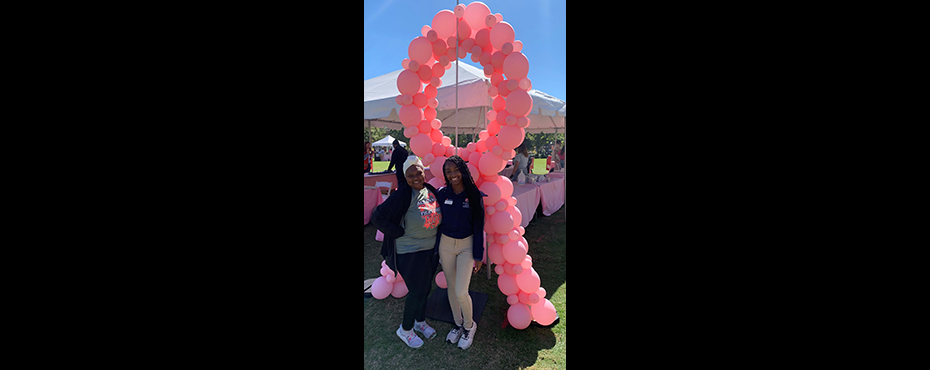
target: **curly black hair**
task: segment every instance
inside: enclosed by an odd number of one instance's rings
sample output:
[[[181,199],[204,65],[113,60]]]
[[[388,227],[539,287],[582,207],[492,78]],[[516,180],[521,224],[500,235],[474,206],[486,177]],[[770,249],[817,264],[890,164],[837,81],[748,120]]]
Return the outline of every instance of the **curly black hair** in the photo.
[[[470,205],[473,220],[477,220],[484,217],[484,207],[481,195],[464,160],[459,155],[453,155],[445,160],[443,164],[443,175],[446,184],[449,184],[449,180],[444,171],[445,164],[452,163],[457,166],[462,176],[462,180]]]

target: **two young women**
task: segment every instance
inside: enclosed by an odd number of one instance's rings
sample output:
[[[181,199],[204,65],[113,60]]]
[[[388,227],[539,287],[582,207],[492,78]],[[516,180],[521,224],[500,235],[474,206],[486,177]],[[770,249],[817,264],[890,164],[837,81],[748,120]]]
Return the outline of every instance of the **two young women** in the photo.
[[[398,190],[373,211],[372,221],[384,235],[381,253],[389,267],[404,278],[408,288],[402,324],[395,333],[411,348],[419,348],[424,343],[415,333],[420,332],[428,340],[437,334],[425,321],[425,309],[437,263],[442,262],[448,286],[449,300],[456,325],[447,336],[446,340],[464,349],[471,345],[477,327],[472,318],[472,302],[468,292],[471,275],[480,269],[484,250],[483,230],[484,226],[483,195],[477,188],[464,161],[459,156],[452,156],[442,164],[446,186],[438,190],[425,181],[423,165],[416,156],[409,156],[403,166],[406,183],[398,184]]]

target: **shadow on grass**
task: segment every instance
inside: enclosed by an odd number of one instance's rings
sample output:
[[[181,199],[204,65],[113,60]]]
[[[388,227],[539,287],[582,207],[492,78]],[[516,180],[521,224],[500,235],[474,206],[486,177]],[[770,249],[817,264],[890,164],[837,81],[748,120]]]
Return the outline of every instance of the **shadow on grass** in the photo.
[[[449,323],[428,319],[428,323],[437,331],[437,336],[429,340],[419,349],[408,348],[394,333],[400,324],[406,297],[398,299],[391,297],[381,300],[370,298],[364,300],[364,355],[366,368],[394,368],[398,367],[453,368],[464,366],[487,368],[518,368],[535,365],[545,367],[565,367],[565,331],[564,292],[555,301],[552,296],[566,283],[565,270],[566,253],[565,234],[565,214],[564,208],[549,217],[542,216],[541,210],[537,210],[539,216],[528,225],[524,236],[530,245],[529,252],[533,259],[533,267],[540,276],[541,284],[547,291],[547,296],[559,310],[560,323],[550,329],[533,325],[523,330],[518,330],[504,323],[509,305],[497,286],[497,274],[491,271],[491,279],[487,278],[487,265],[471,278],[470,290],[489,294],[489,298],[472,347],[464,351],[444,341],[445,336],[452,327]],[[364,278],[378,277],[382,258],[379,254],[381,242],[374,241],[376,230],[372,224],[364,226]],[[437,288],[434,281],[433,290]]]

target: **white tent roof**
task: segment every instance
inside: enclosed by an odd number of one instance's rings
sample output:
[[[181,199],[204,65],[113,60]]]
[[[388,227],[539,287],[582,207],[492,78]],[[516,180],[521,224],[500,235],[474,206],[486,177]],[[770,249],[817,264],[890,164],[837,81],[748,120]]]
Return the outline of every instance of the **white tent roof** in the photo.
[[[461,132],[463,128],[480,130],[485,128],[486,122],[485,115],[491,104],[487,91],[490,84],[489,79],[485,78],[482,70],[467,63],[459,62],[458,116],[455,112],[455,64],[442,76],[442,86],[436,91],[439,102],[437,109],[437,118],[443,122],[442,130],[449,136],[457,126]],[[394,129],[402,129],[397,112],[400,108],[395,99],[399,93],[396,86],[396,79],[401,69],[364,81],[364,125]],[[533,107],[528,117],[531,123],[526,131],[534,133],[543,132],[565,132],[565,120],[566,102],[533,88],[528,92],[533,100]]]
[[[373,143],[372,144],[373,148],[375,146],[392,146],[395,139],[395,138],[390,135],[387,135],[387,136]],[[403,141],[399,141],[399,143],[402,147],[406,147],[408,145]]]

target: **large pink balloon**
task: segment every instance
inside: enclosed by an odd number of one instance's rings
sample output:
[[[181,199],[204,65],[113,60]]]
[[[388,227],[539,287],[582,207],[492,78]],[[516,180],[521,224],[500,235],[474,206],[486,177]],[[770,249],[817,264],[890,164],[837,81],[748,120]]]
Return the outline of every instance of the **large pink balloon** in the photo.
[[[522,330],[528,327],[533,318],[530,308],[527,307],[527,305],[518,303],[510,306],[507,313],[508,322],[516,329]],[[508,276],[506,273],[501,276]]]
[[[490,221],[494,230],[498,234],[506,234],[512,229],[514,225],[514,221],[512,216],[509,212],[505,211],[497,211],[490,217]],[[522,256],[521,259],[522,262]]]
[[[537,292],[540,286],[540,279],[538,273],[531,266],[531,268],[516,276],[517,283],[520,290],[528,294]]]
[[[516,264],[521,263],[525,258],[527,249],[523,242],[519,240],[515,241],[512,240],[502,246],[502,253],[506,261],[512,264]],[[494,214],[496,215],[498,213],[507,213],[505,212],[498,212]]]
[[[485,205],[492,205],[501,199],[501,191],[499,187],[496,183],[490,182],[484,182],[479,186],[479,190],[487,195],[483,200]],[[475,178],[474,174],[472,178]]]
[[[408,292],[408,288],[407,288],[405,283],[403,282],[394,282],[392,290],[391,295],[396,298],[401,298],[405,296]]]
[[[412,153],[422,157],[429,153],[432,147],[432,142],[429,135],[421,133],[410,139],[409,146],[414,152]]]
[[[531,313],[535,321],[539,324],[544,326],[552,324],[555,320],[557,316],[556,310],[553,304],[547,299],[542,299],[537,303],[532,306]]]
[[[498,22],[490,30],[490,39],[492,47],[497,50],[501,49],[504,43],[509,42],[513,43],[515,40],[515,35],[514,30],[510,24],[506,22]]]
[[[511,197],[513,190],[513,185],[512,181],[508,178],[501,175],[498,180],[495,182],[501,190],[501,198],[507,198]]]
[[[427,37],[419,36],[412,40],[408,46],[408,54],[411,60],[415,60],[422,65],[427,63],[432,55],[432,44]]]
[[[498,276],[498,286],[502,293],[506,295],[517,294],[519,291],[516,281],[515,275],[506,274]]]
[[[441,178],[445,183],[443,171],[443,167],[447,157],[443,156],[435,156],[434,162],[430,165],[430,172],[433,174],[434,178]],[[443,152],[445,152],[445,147],[443,147]]]
[[[502,245],[495,243],[490,243],[488,246],[488,256],[491,262],[498,265],[505,263],[506,261],[502,253]]]
[[[396,82],[398,90],[401,94],[408,95],[412,96],[418,93],[421,83],[418,76],[416,72],[404,69],[398,76]]]
[[[498,139],[498,143],[503,149],[508,150],[514,149],[522,143],[525,137],[525,130],[517,126],[508,126],[510,125],[501,127],[497,137]]]
[[[473,31],[486,28],[485,17],[491,14],[488,6],[480,1],[476,1],[471,3],[467,6],[463,17]]]
[[[433,177],[428,181],[426,182],[438,189],[439,188],[445,186],[445,182],[444,178],[440,177]]]
[[[482,155],[478,165],[479,170],[482,175],[490,176],[498,173],[501,169],[503,163],[503,159],[499,156],[494,155],[491,153],[487,153]],[[490,137],[488,141],[490,142]]]
[[[511,114],[518,117],[526,116],[531,110],[533,106],[532,97],[524,90],[518,89],[511,92],[506,99],[506,110]]]
[[[398,113],[401,123],[406,127],[410,127],[418,125],[423,118],[423,114],[422,110],[411,104],[402,106]]]
[[[505,59],[503,63],[503,71],[507,79],[519,81],[523,78],[527,77],[529,65],[528,60],[521,52],[511,52]]]
[[[514,227],[517,227],[521,225],[522,221],[522,211],[518,208],[514,206],[511,207],[507,209],[509,213],[511,213],[512,216],[514,220]]]
[[[383,299],[390,295],[393,289],[393,284],[387,282],[384,276],[381,276],[374,281],[371,287],[371,293],[374,298],[379,299]],[[514,281],[514,286],[516,287],[515,279]],[[516,292],[513,293],[516,294]]]
[[[455,34],[456,19],[454,13],[450,10],[441,10],[432,18],[431,28],[437,32],[437,38],[445,39]]]

